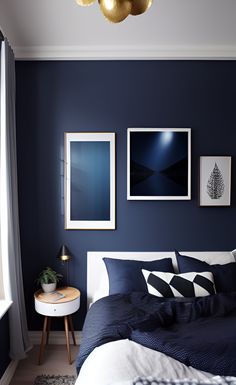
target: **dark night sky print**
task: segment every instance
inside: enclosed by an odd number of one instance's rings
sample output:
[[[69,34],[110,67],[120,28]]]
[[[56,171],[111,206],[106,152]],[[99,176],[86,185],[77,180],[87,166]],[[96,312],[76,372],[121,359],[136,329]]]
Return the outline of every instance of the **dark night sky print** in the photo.
[[[171,131],[153,132],[130,132],[130,192],[132,196],[188,196],[188,132],[175,132]]]

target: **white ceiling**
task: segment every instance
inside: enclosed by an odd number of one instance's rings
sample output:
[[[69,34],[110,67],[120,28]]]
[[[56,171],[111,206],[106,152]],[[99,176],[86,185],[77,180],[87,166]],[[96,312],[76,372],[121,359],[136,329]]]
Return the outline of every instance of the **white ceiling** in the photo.
[[[18,58],[66,59],[142,58],[236,58],[236,0],[153,0],[153,5],[145,14],[135,17],[129,17],[123,22],[119,24],[112,24],[106,21],[100,12],[98,4],[88,7],[79,7],[74,0],[0,0],[0,26],[3,32],[10,42]]]

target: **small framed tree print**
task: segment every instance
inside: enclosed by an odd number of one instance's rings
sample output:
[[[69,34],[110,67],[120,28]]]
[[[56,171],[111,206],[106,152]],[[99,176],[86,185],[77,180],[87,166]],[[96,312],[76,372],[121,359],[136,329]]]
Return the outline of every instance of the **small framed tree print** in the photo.
[[[200,206],[230,206],[231,200],[231,156],[201,156],[200,159]]]

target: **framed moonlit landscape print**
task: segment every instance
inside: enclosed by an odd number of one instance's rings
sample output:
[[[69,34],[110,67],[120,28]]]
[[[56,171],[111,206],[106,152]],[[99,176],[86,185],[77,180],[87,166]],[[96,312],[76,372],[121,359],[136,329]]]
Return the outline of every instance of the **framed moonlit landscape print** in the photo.
[[[200,159],[200,206],[230,206],[231,196],[231,156],[201,156]]]
[[[65,133],[65,229],[108,230],[115,229],[115,133],[105,132],[79,132],[75,133]]]
[[[191,200],[191,129],[187,128],[128,128],[127,135],[127,200]]]

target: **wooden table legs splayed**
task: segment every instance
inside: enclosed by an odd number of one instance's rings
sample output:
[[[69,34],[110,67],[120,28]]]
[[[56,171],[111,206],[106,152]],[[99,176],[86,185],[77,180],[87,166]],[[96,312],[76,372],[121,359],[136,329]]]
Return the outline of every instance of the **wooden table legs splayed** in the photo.
[[[45,346],[49,342],[49,338],[51,323],[51,318],[53,317],[45,316],[44,319],[43,331],[42,332],[40,347],[38,361],[39,366],[42,362]],[[76,345],[76,343],[73,325],[71,314],[67,316],[64,316],[64,322],[65,332],[67,351],[69,364],[73,363],[71,359],[70,342],[69,332],[70,330],[74,345]]]

